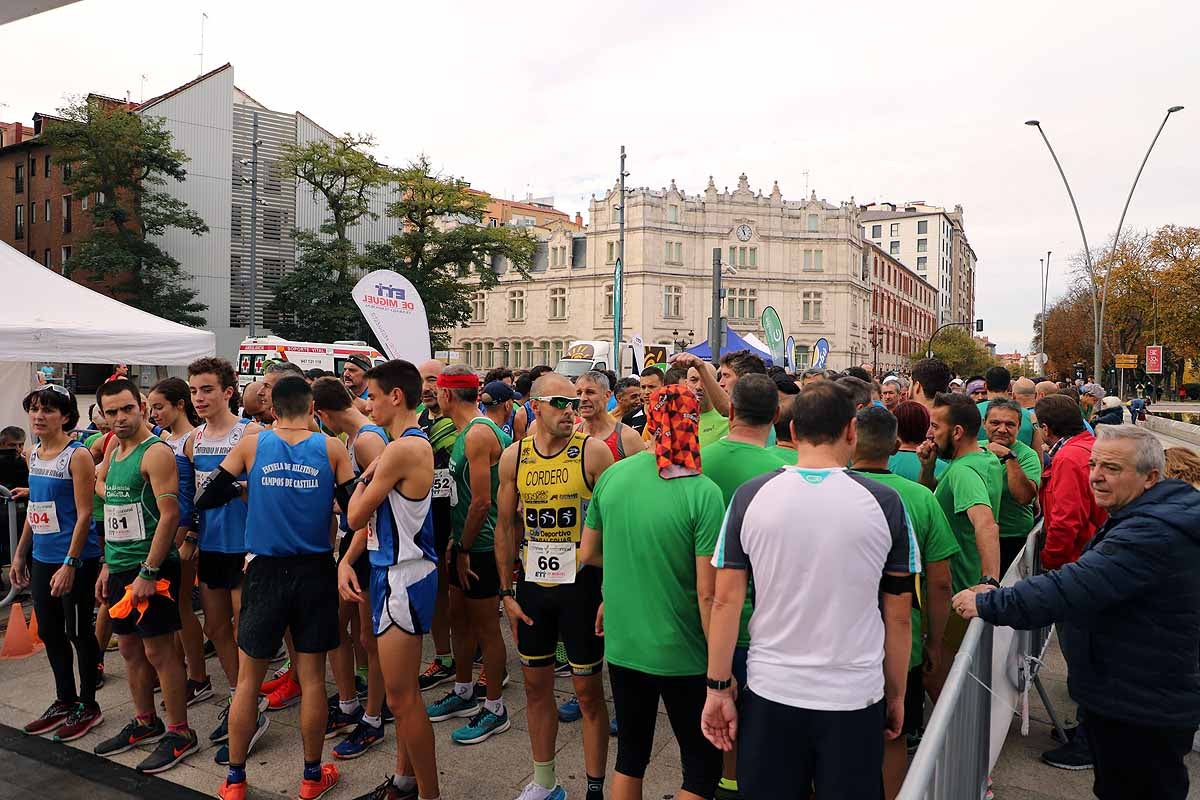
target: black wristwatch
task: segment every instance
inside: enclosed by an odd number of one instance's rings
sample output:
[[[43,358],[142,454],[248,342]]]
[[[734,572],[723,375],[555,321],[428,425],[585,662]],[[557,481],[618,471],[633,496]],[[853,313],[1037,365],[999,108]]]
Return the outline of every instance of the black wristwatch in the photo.
[[[732,684],[732,678],[721,680],[717,680],[706,676],[706,684],[708,689],[719,690],[717,691],[728,689]]]
[[[996,578],[986,575],[981,578],[980,583],[984,585],[988,585],[994,588],[1000,588],[1000,584]]]
[[[501,588],[498,593],[500,598],[511,597],[515,598],[516,596],[515,590],[511,588]]]
[[[1010,452],[999,458],[1000,463],[1004,463],[1015,458],[1015,456],[1010,450]]]

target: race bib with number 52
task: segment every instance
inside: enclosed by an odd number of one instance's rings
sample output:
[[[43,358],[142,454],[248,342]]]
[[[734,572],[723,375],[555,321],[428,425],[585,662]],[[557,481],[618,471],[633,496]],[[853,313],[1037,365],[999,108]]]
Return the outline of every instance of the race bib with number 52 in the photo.
[[[457,505],[457,494],[455,481],[452,477],[449,468],[445,469],[435,469],[432,490],[432,496],[435,498],[450,498],[452,505]]]
[[[27,516],[32,532],[39,535],[59,533],[60,529],[55,503],[51,501],[29,502]]]
[[[104,512],[105,536],[109,541],[124,542],[140,541],[146,539],[146,533],[141,504],[124,504],[122,505],[105,505]]]

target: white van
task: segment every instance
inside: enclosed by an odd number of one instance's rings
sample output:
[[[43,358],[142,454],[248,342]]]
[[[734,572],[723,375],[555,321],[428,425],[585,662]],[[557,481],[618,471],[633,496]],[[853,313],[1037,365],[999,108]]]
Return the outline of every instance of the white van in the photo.
[[[364,341],[339,341],[327,344],[321,343],[290,341],[274,336],[245,338],[240,345],[236,364],[239,389],[243,389],[250,383],[262,378],[264,361],[281,360],[294,363],[303,371],[318,368],[332,372],[340,376],[345,363],[349,356],[357,354],[365,357],[374,364],[386,358]]]
[[[554,371],[573,380],[588,371],[613,369],[613,350],[611,341],[591,340],[571,341],[564,356],[557,364]],[[652,366],[665,361],[674,351],[674,346],[646,345],[643,349],[643,364]],[[624,377],[633,373],[633,361],[631,347],[628,342],[622,342],[622,359],[621,372]]]

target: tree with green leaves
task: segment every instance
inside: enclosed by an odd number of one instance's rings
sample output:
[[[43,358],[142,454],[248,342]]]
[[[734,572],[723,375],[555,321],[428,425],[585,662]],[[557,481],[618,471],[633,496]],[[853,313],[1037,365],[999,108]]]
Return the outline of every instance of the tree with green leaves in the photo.
[[[932,346],[933,356],[944,361],[954,373],[961,376],[982,375],[987,369],[995,364],[995,360],[988,352],[985,346],[973,337],[965,327],[948,327],[937,333]],[[913,354],[912,358],[914,362],[925,357],[925,351]]]
[[[169,180],[182,182],[186,177],[187,154],[173,146],[171,135],[160,119],[139,115],[116,103],[92,97],[79,100],[60,110],[61,120],[48,121],[41,137],[53,150],[57,163],[69,167],[68,185],[76,198],[93,196],[98,200],[89,209],[93,223],[92,231],[76,247],[71,260],[63,266],[64,276],[80,270],[93,279],[108,278],[114,280],[113,288],[116,298],[155,315],[197,327],[205,325],[204,304],[198,302],[178,261],[148,239],[176,227],[198,236],[208,231],[206,223],[181,200],[165,192]]]
[[[402,222],[402,230],[386,242],[368,245],[361,262],[365,270],[392,269],[410,280],[422,298],[428,316],[433,349],[448,347],[450,329],[467,323],[471,316],[470,298],[476,291],[493,289],[501,280],[497,267],[502,264],[526,280],[537,242],[528,232],[516,228],[483,226],[488,196],[470,189],[466,181],[433,173],[428,157],[422,156],[408,166],[394,171],[398,199],[389,205],[386,213]]]
[[[388,186],[392,173],[368,152],[374,144],[372,136],[348,134],[329,140],[318,140],[286,148],[281,164],[282,170],[308,186],[315,198],[323,202],[329,212],[318,234],[304,231],[295,232],[297,262],[276,287],[267,311],[273,332],[286,338],[319,341],[371,337],[353,299],[353,288],[360,273],[359,255],[349,237],[349,231],[365,218],[377,219],[370,209],[371,198]]]

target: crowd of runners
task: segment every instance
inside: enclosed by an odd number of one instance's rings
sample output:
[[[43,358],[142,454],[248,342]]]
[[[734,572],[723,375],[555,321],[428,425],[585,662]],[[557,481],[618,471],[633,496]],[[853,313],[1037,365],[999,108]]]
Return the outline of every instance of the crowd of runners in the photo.
[[[247,757],[270,730],[271,712],[300,703],[301,800],[316,800],[338,785],[340,764],[395,736],[396,770],[367,797],[388,800],[440,798],[435,735],[473,746],[508,731],[506,623],[523,671],[533,778],[516,800],[563,800],[556,762],[558,724],[582,721],[585,797],[641,798],[661,700],[678,747],[682,798],[894,797],[966,627],[950,604],[954,592],[997,585],[1034,523],[1048,447],[1041,412],[1081,407],[1066,385],[1016,380],[1000,367],[977,380],[960,380],[938,359],[919,360],[908,375],[873,376],[863,368],[790,374],[745,351],[726,355],[717,367],[686,353],[632,378],[594,370],[572,381],[546,367],[478,375],[467,366],[351,359],[341,377],[270,361],[261,382],[240,391],[230,362],[204,357],[145,393],[119,372],[97,390],[93,430],[80,437],[76,397],[59,385],[42,385],[24,400],[35,442],[28,448],[28,517],[10,569],[13,581],[31,591],[57,699],[25,732],[71,742],[100,725],[104,653],[115,636],[136,715],[93,746],[104,757],[156,742],[137,770],[159,773],[198,753],[204,736],[228,774],[217,794],[239,800],[255,778]],[[205,662],[213,652],[230,688],[216,730],[198,733],[189,726],[188,708],[215,695]],[[575,697],[556,707],[555,677],[571,677]],[[433,661],[421,661],[426,634],[432,637]],[[607,774],[612,735],[616,735],[616,766]],[[614,713],[604,699],[606,661]],[[337,689],[327,697],[327,668]]]

